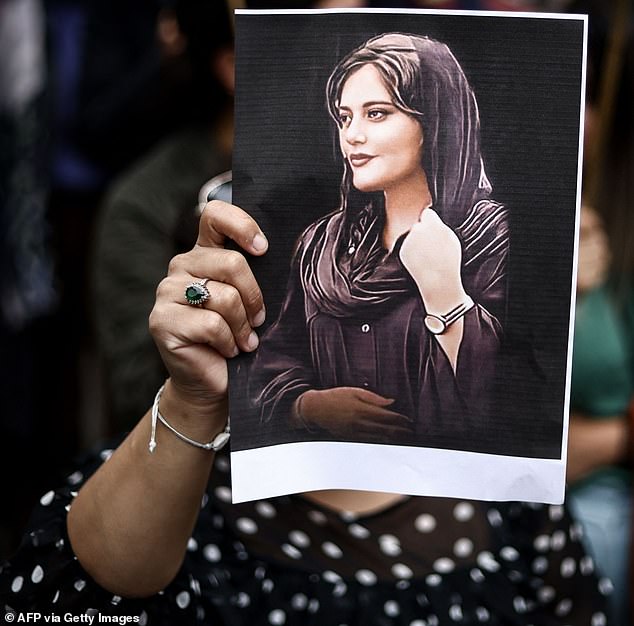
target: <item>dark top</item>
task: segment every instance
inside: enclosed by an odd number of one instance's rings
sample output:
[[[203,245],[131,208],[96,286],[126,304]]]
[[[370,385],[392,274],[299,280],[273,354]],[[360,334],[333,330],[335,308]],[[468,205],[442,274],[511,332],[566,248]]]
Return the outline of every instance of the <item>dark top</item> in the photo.
[[[83,613],[140,616],[139,624],[254,626],[262,625],[435,626],[451,624],[605,626],[605,595],[610,593],[610,582],[596,577],[592,560],[582,552],[580,525],[573,523],[563,507],[510,503],[490,503],[419,497],[410,497],[373,515],[338,514],[296,495],[232,505],[227,456],[218,454],[197,524],[188,545],[183,566],[174,581],[161,593],[146,599],[131,600],[111,595],[92,580],[73,554],[66,531],[66,514],[78,489],[111,451],[106,450],[69,476],[63,488],[43,494],[18,553],[0,568],[0,602],[10,610],[79,615]]]
[[[348,386],[366,388],[385,397],[397,399],[389,408],[412,418],[412,433],[398,443],[454,448],[457,438],[473,438],[477,428],[485,428],[505,305],[508,246],[507,210],[489,199],[476,202],[463,224],[455,230],[462,245],[462,277],[465,290],[477,304],[464,317],[464,333],[459,353],[456,375],[435,337],[424,326],[425,309],[418,288],[398,257],[404,234],[389,253],[382,247],[383,213],[367,206],[349,226],[341,210],[316,221],[303,233],[294,256],[287,295],[278,318],[263,337],[250,372],[250,397],[264,424],[284,419],[297,397],[307,390]],[[328,435],[309,427],[314,438]]]
[[[112,186],[104,202],[96,232],[93,273],[94,303],[93,309],[99,350],[104,359],[108,395],[117,432],[130,429],[151,403],[157,389],[165,379],[167,373],[148,328],[148,317],[156,297],[156,286],[166,274],[170,258],[192,248],[196,240],[199,219],[196,211],[199,190],[205,181],[230,167],[230,159],[223,154],[209,130],[191,128],[169,137],[141,160]]]

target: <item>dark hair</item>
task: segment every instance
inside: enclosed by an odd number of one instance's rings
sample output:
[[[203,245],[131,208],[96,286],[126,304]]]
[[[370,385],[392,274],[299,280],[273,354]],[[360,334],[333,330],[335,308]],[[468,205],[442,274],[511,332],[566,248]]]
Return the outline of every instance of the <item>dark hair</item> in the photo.
[[[374,65],[380,74],[396,107],[415,118],[422,125],[424,142],[422,162],[435,209],[447,224],[454,227],[462,223],[473,203],[491,194],[491,187],[485,172],[480,150],[480,130],[477,103],[473,92],[461,67],[447,45],[427,37],[398,33],[388,33],[370,39],[341,60],[330,75],[326,89],[329,114],[340,125],[338,108],[343,86],[348,77],[362,66],[368,64]],[[354,195],[361,193],[353,188],[351,169],[346,161],[342,183],[342,208],[354,210],[358,203],[354,201]]]

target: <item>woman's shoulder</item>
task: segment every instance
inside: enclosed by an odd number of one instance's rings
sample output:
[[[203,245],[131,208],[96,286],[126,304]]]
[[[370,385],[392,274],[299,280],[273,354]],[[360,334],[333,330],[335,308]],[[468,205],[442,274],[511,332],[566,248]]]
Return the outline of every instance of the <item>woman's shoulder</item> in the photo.
[[[333,225],[337,226],[343,221],[344,212],[340,209],[336,209],[322,216],[313,222],[304,230],[304,234],[310,235],[321,231],[328,228]]]
[[[307,226],[300,235],[296,248],[299,249],[305,248],[323,241],[328,233],[336,232],[342,224],[344,213],[340,208],[322,216]]]
[[[475,203],[468,213],[462,224],[456,228],[456,232],[463,244],[464,249],[477,244],[485,245],[493,240],[502,240],[507,242],[509,233],[508,210],[503,204],[490,199],[482,199]]]
[[[492,231],[508,230],[508,209],[502,204],[491,199],[481,199],[474,204],[467,214],[465,219],[456,230],[465,237],[476,234],[479,232]]]
[[[509,234],[508,211],[504,205],[491,199],[482,199],[475,203],[460,226],[456,228],[456,232],[461,242],[463,250],[463,266],[467,267],[477,261],[481,263],[483,256],[493,259],[505,258],[508,252],[509,244]]]

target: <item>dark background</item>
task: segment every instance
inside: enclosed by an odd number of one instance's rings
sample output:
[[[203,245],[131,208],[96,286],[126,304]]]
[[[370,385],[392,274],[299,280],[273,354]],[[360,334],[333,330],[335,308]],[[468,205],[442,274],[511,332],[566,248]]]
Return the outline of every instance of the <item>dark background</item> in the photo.
[[[237,17],[236,142],[234,152],[234,202],[255,214],[271,244],[268,255],[252,262],[267,302],[268,323],[274,321],[283,298],[293,245],[301,231],[318,217],[338,207],[341,167],[335,132],[326,109],[325,84],[332,69],[340,58],[375,34],[396,31],[428,35],[449,45],[472,85],[480,110],[483,154],[486,170],[493,186],[493,197],[509,208],[511,237],[508,306],[496,404],[485,439],[459,448],[487,452],[551,458],[560,458],[569,326],[577,178],[583,47],[583,21],[542,18],[393,14],[330,14],[318,16],[302,15],[241,15]],[[254,416],[242,414],[239,385],[232,385],[233,450],[260,446]],[[237,358],[237,367],[244,372],[249,356]],[[276,443],[291,440],[283,436]]]

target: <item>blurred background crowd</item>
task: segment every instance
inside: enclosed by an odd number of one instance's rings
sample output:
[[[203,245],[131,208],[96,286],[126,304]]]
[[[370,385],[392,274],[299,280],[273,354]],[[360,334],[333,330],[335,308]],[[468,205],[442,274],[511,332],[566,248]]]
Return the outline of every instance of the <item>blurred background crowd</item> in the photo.
[[[305,2],[185,0],[0,0],[0,487],[4,496],[0,521],[0,559],[9,556],[16,547],[32,506],[45,490],[58,483],[74,456],[129,427],[146,411],[165,375],[147,330],[147,316],[154,300],[154,290],[173,254],[190,248],[195,240],[199,191],[207,180],[230,169],[233,133],[233,9],[355,6],[589,12],[590,22],[584,189],[579,275],[579,302],[572,400],[570,469],[571,503],[590,528],[596,521],[596,544],[619,563],[612,576],[622,599],[628,597],[628,559],[631,507],[629,407],[634,389],[634,322],[631,279],[634,275],[634,199],[630,193],[634,172],[632,3],[553,0],[437,0],[402,2]],[[598,360],[599,369],[586,365]]]

